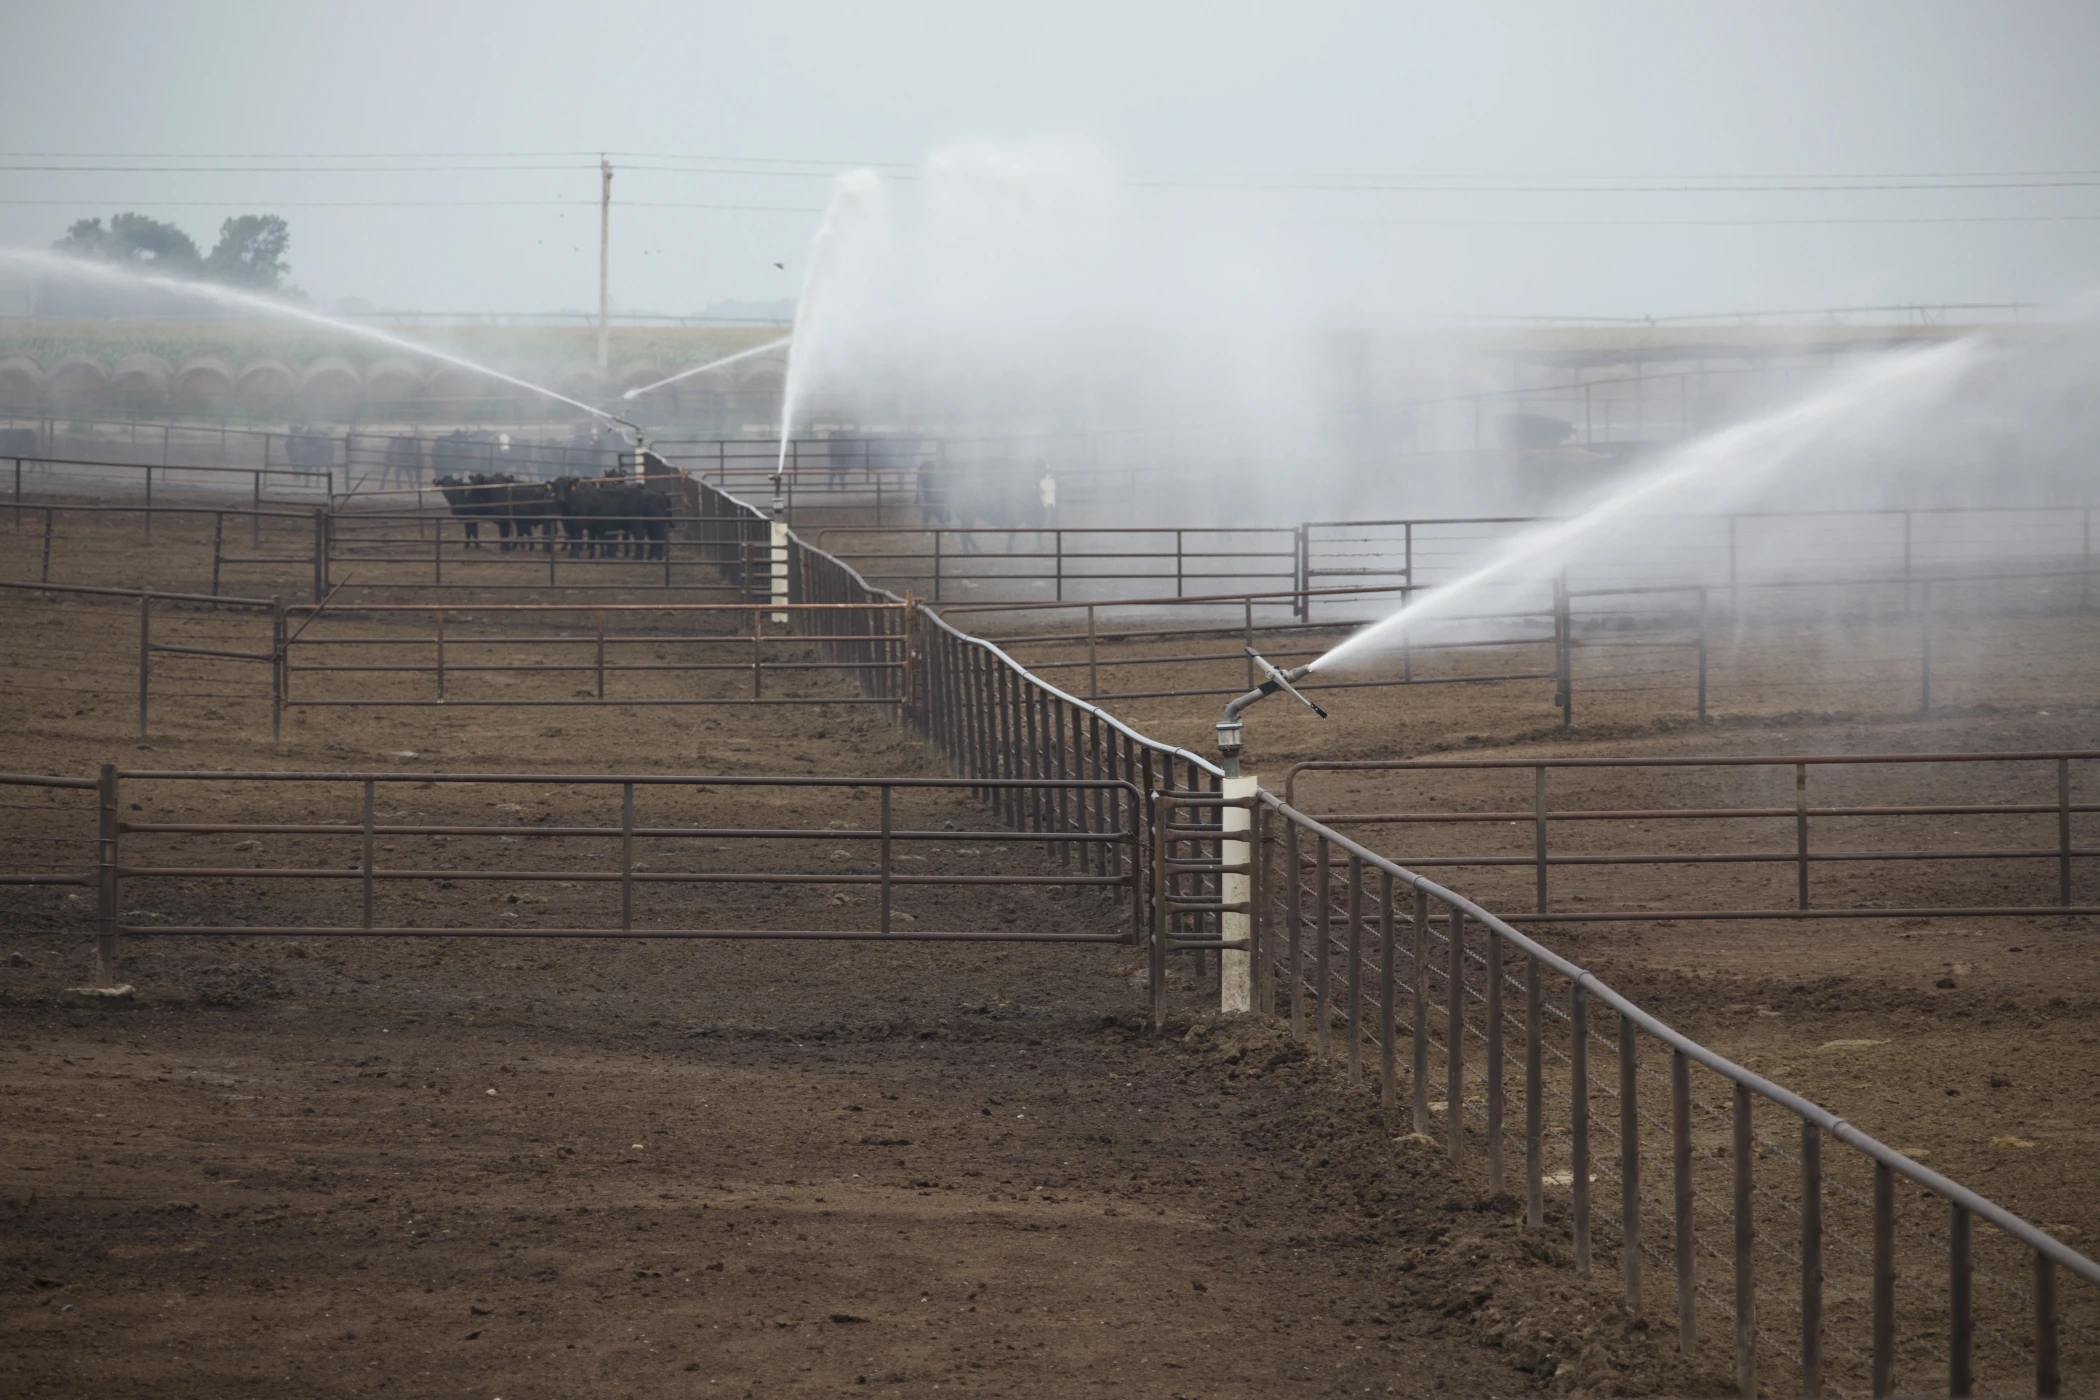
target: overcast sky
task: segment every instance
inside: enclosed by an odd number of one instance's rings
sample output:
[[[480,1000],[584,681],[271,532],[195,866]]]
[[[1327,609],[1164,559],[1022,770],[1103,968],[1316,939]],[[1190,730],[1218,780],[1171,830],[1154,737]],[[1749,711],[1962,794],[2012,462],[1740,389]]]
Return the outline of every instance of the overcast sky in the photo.
[[[391,3],[10,3],[0,242],[45,247],[76,217],[133,209],[178,221],[205,245],[228,213],[274,210],[292,223],[294,279],[324,306],[353,295],[385,308],[473,312],[595,307],[598,149],[616,155],[612,285],[616,307],[687,313],[719,300],[792,298],[835,171],[874,162],[903,177],[930,152],[964,139],[1073,142],[1125,174],[1133,218],[1207,219],[1252,232],[1313,310],[1340,317],[1483,315],[1635,316],[1869,304],[2061,300],[2100,282],[2100,4],[1884,0],[1880,3],[1316,4],[986,3],[982,0],[718,4]]]

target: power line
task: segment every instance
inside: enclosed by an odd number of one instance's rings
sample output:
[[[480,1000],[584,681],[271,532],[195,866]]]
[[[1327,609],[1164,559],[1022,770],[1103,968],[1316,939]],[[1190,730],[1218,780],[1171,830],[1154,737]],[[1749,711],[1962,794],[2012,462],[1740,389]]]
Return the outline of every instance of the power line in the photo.
[[[0,151],[0,160],[323,160],[506,161],[536,159],[587,159],[594,164],[601,154],[624,160],[662,160],[688,163],[821,166],[831,170],[855,167],[917,169],[916,163],[785,157],[764,157],[593,149],[575,150],[488,152],[56,152]],[[2055,179],[2065,177],[2100,176],[2100,169],[2052,169],[1801,172],[1613,172],[1577,174],[1539,171],[1481,173],[1469,176],[1427,172],[1356,172],[1314,171],[1292,179],[1410,181],[1468,178],[1486,180],[1612,180],[1616,181],[1735,180],[1819,181],[1828,180]]]
[[[597,201],[578,199],[514,200],[284,200],[267,197],[205,200],[171,200],[133,195],[116,198],[22,199],[0,198],[0,206],[49,207],[112,207],[129,204],[150,208],[228,208],[238,205],[277,208],[558,208],[595,212]],[[749,212],[823,213],[823,206],[783,206],[687,202],[655,203],[614,199],[614,207],[695,209]]]
[[[2065,171],[1904,174],[1754,176],[1683,175],[1671,176],[1393,176],[1317,175],[1266,180],[1142,177],[1128,181],[1132,188],[1294,193],[1624,194],[1845,193],[2100,188],[2100,171]],[[0,171],[19,173],[276,174],[570,173],[596,165],[485,163],[495,159],[522,160],[547,158],[521,155],[516,157],[432,157],[415,165],[226,165],[0,164]],[[838,167],[825,162],[711,157],[670,157],[629,154],[622,168],[647,172],[752,178],[829,179]],[[410,159],[402,156],[325,157],[168,157],[186,160]],[[71,159],[152,159],[156,157],[65,157],[5,153],[0,159],[20,161]],[[915,179],[911,167],[892,166],[901,180]],[[813,169],[761,168],[791,165],[817,166]]]
[[[1858,226],[2087,223],[2100,222],[2100,215],[2055,215],[1901,216],[1874,217],[1667,219],[1313,219],[1294,221],[1337,226],[1410,228],[1605,228]],[[244,204],[260,208],[557,208],[586,211],[594,206],[581,200],[320,201],[261,199],[183,200],[137,199],[0,199],[0,206],[80,208],[134,204],[146,208],[193,208],[222,209]],[[614,208],[813,214],[823,213],[822,206],[784,206],[614,199]]]

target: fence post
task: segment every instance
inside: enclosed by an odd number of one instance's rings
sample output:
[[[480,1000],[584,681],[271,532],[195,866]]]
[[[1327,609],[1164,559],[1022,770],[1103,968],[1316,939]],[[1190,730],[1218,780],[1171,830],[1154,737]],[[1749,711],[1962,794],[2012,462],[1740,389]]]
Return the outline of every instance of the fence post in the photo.
[[[1921,662],[1919,715],[1929,716],[1931,704],[1932,614],[1932,584],[1928,579],[1922,586],[1922,601],[1920,611],[1920,632]]]
[[[1086,609],[1088,660],[1088,700],[1093,701],[1098,700],[1098,666],[1096,620],[1096,607],[1092,604],[1088,604]]]
[[[632,930],[634,855],[634,783],[622,783],[621,912],[621,930],[625,932]]]
[[[272,678],[272,734],[273,744],[281,741],[281,724],[285,702],[287,632],[285,606],[281,599],[273,601],[271,674]]]
[[[1428,901],[1426,892],[1417,887],[1414,896],[1411,927],[1412,933],[1411,970],[1412,989],[1411,1008],[1411,1107],[1414,1132],[1427,1136],[1430,1128],[1428,1089],[1428,1037],[1427,1033],[1428,1001]]]
[[[1152,820],[1152,903],[1151,938],[1148,950],[1148,979],[1153,1032],[1157,1033],[1164,1030],[1166,982],[1166,939],[1169,916],[1166,905],[1165,871],[1169,847],[1169,835],[1166,829],[1171,810],[1167,798],[1155,790],[1148,794]]]
[[[44,514],[44,526],[42,538],[42,553],[40,575],[40,582],[49,582],[55,510],[47,508]]]
[[[2056,760],[2059,888],[2060,903],[2068,907],[2072,901],[2072,864],[2070,782],[2069,759]]]
[[[1464,1085],[1464,1037],[1466,1024],[1464,951],[1465,917],[1462,910],[1453,904],[1448,912],[1446,1033],[1447,1151],[1455,1166],[1463,1163],[1464,1143],[1462,1102]]]
[[[1754,1254],[1755,1236],[1752,1216],[1754,1144],[1751,1115],[1751,1095],[1748,1086],[1736,1082],[1733,1087],[1732,1132],[1733,1205],[1734,1320],[1737,1387],[1742,1400],[1755,1400],[1757,1393],[1756,1370],[1756,1311]]]
[[[1391,870],[1380,868],[1380,968],[1379,973],[1381,1106],[1387,1131],[1391,1132],[1397,1111],[1396,1039],[1394,998],[1395,986],[1394,892]]]
[[[137,732],[140,739],[146,738],[148,731],[150,633],[150,593],[141,593],[139,619]]]
[[[375,781],[368,778],[363,782],[362,828],[362,924],[368,929],[374,926],[375,880],[374,872],[375,852]]]
[[[214,531],[212,545],[212,567],[210,592],[215,597],[219,594],[221,583],[221,568],[223,552],[223,535],[224,511],[214,512]]]
[[[891,931],[892,881],[892,789],[888,783],[880,787],[880,836],[879,840],[880,874],[879,900],[880,930],[885,936]]]
[[[1485,971],[1486,1089],[1485,1093],[1487,1170],[1488,1188],[1491,1195],[1499,1196],[1505,1188],[1502,1131],[1505,1107],[1502,966],[1503,948],[1501,935],[1491,925],[1485,929]]]
[[[1806,764],[1795,764],[1795,777],[1797,896],[1797,907],[1805,911],[1809,906],[1809,836],[1807,802],[1805,789],[1807,768]]]
[[[1571,1173],[1573,1252],[1576,1269],[1587,1276],[1591,1260],[1588,1039],[1588,998],[1586,989],[1577,981],[1570,988],[1570,1037]]]
[[[1546,812],[1547,782],[1547,770],[1543,764],[1534,767],[1534,848],[1536,913],[1546,913],[1548,899],[1547,817]]]
[[[1697,720],[1703,724],[1708,719],[1708,677],[1709,655],[1708,598],[1707,590],[1702,586],[1698,592],[1697,679]]]
[[[143,519],[143,536],[150,543],[152,533],[153,509],[152,505],[153,485],[153,469],[151,465],[144,467],[143,478],[144,500]]]
[[[251,547],[260,547],[260,517],[262,473],[258,471],[251,475],[252,488],[251,497]]]
[[[600,608],[594,611],[596,627],[595,667],[596,685],[596,698],[601,701],[605,699],[605,671],[606,629],[604,609]],[[756,683],[756,671],[754,671],[754,683]]]
[[[119,883],[120,794],[118,770],[114,764],[101,764],[97,788],[98,834],[96,873],[97,926],[95,950],[95,982],[99,987],[110,988],[117,986],[119,949],[118,925]]]
[[[1344,943],[1347,966],[1344,983],[1348,1003],[1344,1018],[1348,1044],[1346,1050],[1346,1078],[1353,1084],[1357,1078],[1360,1066],[1360,1026],[1362,954],[1361,943],[1362,915],[1362,872],[1361,857],[1353,853],[1348,857],[1347,872],[1348,887],[1345,905],[1348,924]]]
[[[435,624],[434,633],[437,698],[442,702],[446,697],[446,626],[447,610],[441,605],[435,609]]]
[[[1221,793],[1228,804],[1244,800],[1250,806],[1227,805],[1221,808],[1221,864],[1225,871],[1220,884],[1221,902],[1228,908],[1221,918],[1222,941],[1246,940],[1246,949],[1222,948],[1220,954],[1220,1011],[1229,1014],[1250,1012],[1253,1008],[1253,964],[1254,946],[1253,889],[1254,848],[1250,840],[1257,779],[1251,776],[1224,778]],[[1237,903],[1248,907],[1236,913],[1229,907]],[[1235,874],[1230,868],[1237,865],[1247,868]],[[1239,839],[1233,839],[1235,833],[1246,833]]]
[[[1561,709],[1563,728],[1572,726],[1572,700],[1573,662],[1572,611],[1566,577],[1564,573],[1555,580],[1555,632],[1557,644],[1557,665],[1558,693],[1555,701]]]
[[[2061,1394],[2060,1329],[2055,1263],[2049,1256],[2037,1251],[2033,1260],[2033,1283],[2035,1318],[2035,1393],[2039,1400],[2048,1400]]]
[[[1289,925],[1286,938],[1286,960],[1289,971],[1289,1016],[1292,1040],[1302,1040],[1304,1034],[1303,887],[1305,874],[1301,846],[1301,829],[1297,820],[1286,822],[1288,880],[1286,910]]]
[[[1641,1308],[1641,1224],[1639,1122],[1637,1102],[1637,1030],[1631,1018],[1622,1013],[1618,1016],[1618,1058],[1620,1110],[1620,1154],[1623,1288],[1626,1308],[1638,1315]]]
[[[1541,1228],[1544,1223],[1543,1192],[1543,1000],[1542,967],[1536,954],[1527,954],[1525,961],[1525,1130],[1524,1134],[1526,1223],[1530,1228]]]
[[[1951,1400],[1967,1400],[1974,1392],[1973,1250],[1972,1231],[1974,1217],[1967,1207],[1950,1202],[1949,1231],[1949,1364],[1948,1390]]]
[[[1804,1119],[1801,1125],[1801,1351],[1802,1395],[1808,1400],[1820,1400],[1823,1388],[1822,1360],[1823,1244],[1823,1179],[1820,1158],[1821,1135],[1817,1125]]]
[[[1877,1160],[1873,1173],[1873,1225],[1871,1295],[1871,1369],[1870,1394],[1878,1400],[1892,1393],[1895,1340],[1895,1176],[1892,1168]]]
[[[1687,1354],[1696,1346],[1694,1202],[1692,1175],[1692,1135],[1689,1057],[1681,1050],[1671,1051],[1671,1108],[1673,1187],[1673,1223],[1679,1351]]]
[[[313,511],[313,576],[312,580],[313,602],[320,603],[327,593],[327,555],[328,513],[324,507],[315,507]]]
[[[1315,837],[1315,854],[1316,868],[1314,878],[1315,905],[1313,962],[1317,979],[1314,991],[1314,1004],[1316,1047],[1318,1056],[1323,1059],[1329,1054],[1331,957],[1330,951],[1331,853],[1327,836]]]

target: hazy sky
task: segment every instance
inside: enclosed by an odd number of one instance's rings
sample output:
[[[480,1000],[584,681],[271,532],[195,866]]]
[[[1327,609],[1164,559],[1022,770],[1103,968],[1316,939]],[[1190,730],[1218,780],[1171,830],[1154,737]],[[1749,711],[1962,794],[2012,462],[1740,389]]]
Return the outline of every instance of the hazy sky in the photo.
[[[616,307],[686,313],[718,300],[792,298],[833,172],[866,161],[908,172],[931,151],[964,139],[1076,142],[1127,175],[1132,216],[1217,220],[1256,240],[1307,305],[1331,315],[1652,315],[1881,303],[2055,300],[2100,286],[2100,3],[1881,2],[1296,4],[989,3],[979,0],[717,4],[391,3],[13,3],[9,4],[0,242],[46,247],[73,218],[133,208],[181,223],[205,245],[227,213],[274,210],[292,222],[294,279],[324,305],[355,294],[387,309],[524,311],[596,306],[598,149],[618,154],[612,283]]]

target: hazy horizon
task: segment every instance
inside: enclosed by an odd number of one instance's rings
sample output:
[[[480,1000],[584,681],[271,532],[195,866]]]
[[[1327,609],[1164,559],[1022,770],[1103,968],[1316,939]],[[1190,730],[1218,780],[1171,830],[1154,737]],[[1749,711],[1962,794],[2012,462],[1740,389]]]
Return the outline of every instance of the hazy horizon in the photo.
[[[1328,319],[1527,316],[1639,317],[1869,305],[2058,302],[2100,281],[2100,92],[2087,71],[2100,46],[2100,9],[2078,4],[1495,5],[1433,11],[1331,4],[1291,12],[1232,6],[729,6],[369,5],[347,13],[245,3],[183,9],[124,2],[26,10],[16,18],[17,52],[35,55],[2,97],[11,136],[0,243],[46,249],[73,219],[133,210],[176,222],[205,244],[229,214],[274,211],[292,223],[291,279],[324,308],[354,297],[377,309],[446,314],[596,309],[598,150],[614,153],[612,296],[617,310],[688,314],[718,303],[792,300],[835,174],[862,163],[904,182],[930,153],[970,140],[1070,145],[1118,173],[1136,217],[1233,229],[1286,275],[1306,313]]]

